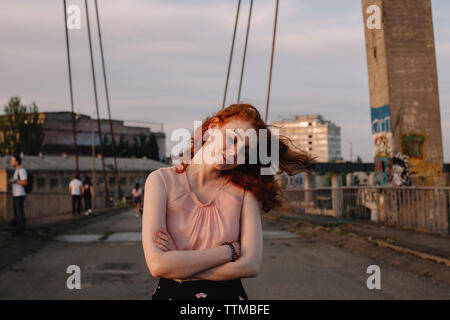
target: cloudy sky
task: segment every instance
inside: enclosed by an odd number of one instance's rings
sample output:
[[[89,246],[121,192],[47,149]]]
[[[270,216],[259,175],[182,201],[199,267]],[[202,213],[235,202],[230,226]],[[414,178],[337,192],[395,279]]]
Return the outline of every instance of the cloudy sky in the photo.
[[[193,129],[193,121],[203,119],[218,110],[221,106],[237,1],[224,0],[99,0],[99,4],[113,118],[125,120],[162,122],[167,136],[167,152],[176,143],[170,141],[171,132],[177,128]],[[269,117],[269,122],[302,114],[319,114],[341,126],[343,158],[350,159],[349,144],[353,144],[354,155],[360,155],[364,161],[372,161],[373,156],[370,124],[369,95],[361,4],[361,0],[281,0]],[[1,0],[0,8],[0,107],[6,104],[11,95],[19,95],[26,104],[36,102],[41,111],[70,111],[62,0]],[[254,104],[263,114],[265,107],[275,0],[256,0],[254,4],[243,89],[241,100]],[[450,2],[446,0],[432,0],[436,42],[445,162],[450,162],[450,63]],[[95,110],[83,0],[68,0],[68,4],[79,5],[82,10],[81,29],[70,31],[75,107],[77,111],[93,116]],[[236,101],[249,1],[243,0],[227,103],[231,104]],[[91,0],[90,8],[101,116],[107,117],[100,62],[94,5]]]

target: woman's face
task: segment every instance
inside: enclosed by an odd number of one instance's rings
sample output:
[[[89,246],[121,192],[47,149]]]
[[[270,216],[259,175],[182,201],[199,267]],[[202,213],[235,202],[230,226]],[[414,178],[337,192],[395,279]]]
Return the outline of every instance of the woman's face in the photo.
[[[243,163],[244,156],[248,157],[250,150],[255,150],[257,141],[256,135],[256,131],[250,123],[242,119],[235,119],[237,120],[232,120],[221,127],[216,126],[211,127],[219,131],[213,136],[214,138],[210,141],[211,155],[215,158],[214,165],[217,170],[229,170],[234,168]],[[255,138],[253,142],[249,137],[250,134],[254,134]],[[239,153],[243,156],[238,158]]]

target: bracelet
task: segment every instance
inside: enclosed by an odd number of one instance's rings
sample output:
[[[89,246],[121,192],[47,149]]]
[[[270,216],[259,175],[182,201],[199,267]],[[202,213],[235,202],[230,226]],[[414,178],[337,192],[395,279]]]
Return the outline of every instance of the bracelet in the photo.
[[[225,242],[221,245],[227,245],[231,248],[232,254],[232,258],[231,262],[233,262],[237,260],[237,253],[234,247],[231,242]]]
[[[232,243],[231,243],[233,247],[233,248],[235,251],[236,256],[236,260],[239,260],[239,254]]]

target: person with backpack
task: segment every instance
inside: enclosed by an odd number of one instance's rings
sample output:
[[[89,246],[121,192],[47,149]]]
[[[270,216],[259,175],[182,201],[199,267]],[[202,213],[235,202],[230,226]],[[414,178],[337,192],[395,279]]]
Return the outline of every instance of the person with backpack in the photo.
[[[28,182],[28,174],[26,170],[21,166],[22,159],[19,153],[11,157],[11,164],[15,170],[13,176],[13,178],[8,181],[12,186],[12,192],[13,206],[14,218],[19,229],[13,232],[13,235],[23,235],[25,231],[25,219],[24,206],[26,195],[27,194],[26,189]]]

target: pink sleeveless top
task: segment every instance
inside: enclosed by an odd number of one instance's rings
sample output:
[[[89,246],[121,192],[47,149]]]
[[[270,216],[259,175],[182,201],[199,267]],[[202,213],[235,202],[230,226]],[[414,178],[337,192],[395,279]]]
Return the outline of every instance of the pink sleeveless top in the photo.
[[[221,178],[221,183],[219,187],[211,191],[210,195],[212,198],[206,203],[201,203],[190,189],[186,172],[180,173],[175,172],[175,166],[170,166],[156,170],[161,176],[164,182],[167,199],[166,208],[166,222],[167,230],[174,240],[177,250],[194,250],[210,248],[219,246],[226,241],[239,241],[240,235],[240,219],[244,194],[245,190],[236,186],[231,183],[226,183],[224,178]]]

